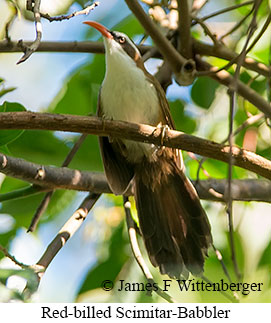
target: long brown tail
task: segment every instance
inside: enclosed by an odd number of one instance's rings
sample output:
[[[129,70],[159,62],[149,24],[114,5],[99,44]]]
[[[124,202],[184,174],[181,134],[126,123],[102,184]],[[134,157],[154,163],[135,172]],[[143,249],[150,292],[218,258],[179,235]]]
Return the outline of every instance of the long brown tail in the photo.
[[[196,192],[193,186],[173,160],[169,159],[161,158],[154,162],[144,162],[135,170],[135,197],[138,213],[140,227],[147,251],[152,264],[156,267],[159,266],[161,274],[167,274],[173,278],[187,277],[189,272],[196,275],[200,274],[203,270],[205,256],[207,256],[207,249],[212,241],[210,225],[205,212],[201,205]]]

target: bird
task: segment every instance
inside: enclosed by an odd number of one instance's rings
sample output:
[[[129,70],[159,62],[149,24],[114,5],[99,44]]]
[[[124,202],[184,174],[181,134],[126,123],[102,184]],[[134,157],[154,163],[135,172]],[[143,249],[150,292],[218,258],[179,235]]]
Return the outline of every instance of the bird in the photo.
[[[212,242],[211,227],[207,216],[201,204],[195,188],[184,173],[184,166],[180,150],[152,144],[123,139],[107,137],[99,137],[99,142],[105,173],[109,186],[113,193],[117,195],[124,194],[130,186],[133,190],[139,223],[139,228],[151,263],[154,267],[158,267],[161,274],[176,279],[183,278],[187,279],[190,273],[198,276],[203,273],[205,260],[208,255],[208,249]],[[146,70],[142,57],[136,45],[126,34],[116,31],[111,31],[101,24],[95,21],[85,21],[84,23],[94,28],[100,32],[103,38],[105,49],[106,72],[100,89],[97,110],[97,115],[104,119],[146,124],[164,129],[175,129],[166,95],[158,80]]]

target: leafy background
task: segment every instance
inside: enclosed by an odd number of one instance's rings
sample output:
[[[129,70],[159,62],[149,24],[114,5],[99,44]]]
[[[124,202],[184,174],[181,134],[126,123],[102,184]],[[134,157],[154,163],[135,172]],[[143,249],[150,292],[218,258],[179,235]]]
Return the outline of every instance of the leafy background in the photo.
[[[131,254],[120,198],[107,195],[101,198],[81,228],[56,257],[44,276],[38,291],[32,301],[128,302],[160,302],[165,301],[155,294],[151,297],[142,292],[104,292],[100,286],[103,280],[110,279],[117,284],[120,279],[135,282],[146,282]],[[38,53],[19,66],[14,65],[21,54],[1,54],[0,71],[0,112],[11,111],[33,110],[86,115],[90,113],[95,114],[98,90],[105,72],[103,55]],[[36,232],[28,235],[26,230],[43,194],[0,203],[0,243],[9,249],[19,261],[29,264],[35,263],[59,229],[80,203],[85,194],[66,191],[57,191]],[[241,297],[244,302],[265,302],[271,300],[271,243],[270,236],[271,230],[270,205],[262,203],[240,203],[234,202],[234,213],[235,235],[238,263],[246,282],[264,282],[264,291]],[[208,78],[203,77],[196,80],[192,86],[181,88],[174,83],[167,91],[173,117],[178,130],[208,138],[219,142],[227,136],[228,97],[224,88]],[[44,131],[14,131],[0,131],[0,151],[36,163],[60,166],[78,135]],[[91,14],[91,19],[99,21],[110,28],[123,31],[135,40],[141,39],[143,30],[122,1],[101,1],[101,5]],[[26,279],[34,291],[35,283],[30,272],[24,275],[0,252],[0,301],[19,298]],[[79,16],[67,22],[55,23],[43,22],[44,40],[98,40],[98,34],[80,23],[87,18]],[[227,219],[224,204],[203,202],[211,222],[215,245],[221,252],[230,274],[234,277],[229,248],[227,229]],[[69,167],[83,170],[103,171],[96,136],[89,136]],[[227,302],[226,298],[219,293],[180,292],[174,283],[169,293],[180,302]],[[15,22],[10,31],[12,39],[32,38],[34,34],[33,23],[26,19],[31,16],[22,10],[22,19]],[[55,14],[77,10],[87,1],[46,1],[44,11]],[[257,153],[270,159],[270,130],[264,122],[256,125],[258,135]],[[210,255],[206,262],[205,274],[212,282],[226,278],[214,253],[210,250]],[[213,178],[223,178],[227,177],[227,165],[214,160],[207,160],[203,166]],[[0,174],[0,192],[5,193],[27,186],[27,183]],[[246,112],[258,113],[254,107],[240,99],[234,120],[235,129],[247,119]],[[252,56],[268,64],[269,50],[267,42],[262,42],[252,51]],[[199,163],[184,152],[187,175],[195,179]],[[0,0],[0,29],[4,26],[11,12],[7,1]],[[222,17],[228,25],[248,12],[244,8]],[[267,95],[264,79],[258,78],[250,85],[263,96]],[[229,1],[211,2],[202,12],[207,13],[229,5]],[[239,168],[234,168],[234,178],[256,178],[257,176]],[[155,72],[159,60],[149,60],[147,64],[148,71]],[[244,40],[247,25],[243,24],[242,37],[233,40],[239,48]],[[161,283],[164,278],[148,263],[156,281]],[[242,146],[246,129],[237,135],[236,143]],[[240,78],[247,83],[251,81],[251,75],[243,71]],[[213,65],[221,66],[225,64],[221,59],[209,58]],[[205,36],[196,28],[194,36],[206,40]],[[266,13],[262,10],[261,14],[264,21]],[[202,171],[199,178],[207,178]],[[217,17],[212,23],[220,22]]]

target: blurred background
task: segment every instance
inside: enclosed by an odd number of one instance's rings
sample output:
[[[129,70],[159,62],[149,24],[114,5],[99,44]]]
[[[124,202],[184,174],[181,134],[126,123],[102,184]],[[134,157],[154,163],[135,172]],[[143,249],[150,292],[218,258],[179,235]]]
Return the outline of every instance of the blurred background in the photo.
[[[104,279],[116,281],[123,279],[134,282],[146,282],[133,258],[128,240],[121,198],[105,194],[99,200],[80,229],[54,259],[42,279],[40,287],[33,300],[39,302],[71,302],[75,301],[104,302],[160,302],[165,301],[155,294],[151,297],[141,292],[105,292],[99,287]],[[55,113],[95,114],[98,93],[105,71],[104,56],[82,53],[35,53],[24,63],[15,65],[23,53],[0,53],[0,87],[11,90],[0,98],[0,106],[4,101],[20,103],[26,110]],[[16,259],[26,264],[35,264],[61,227],[87,194],[57,190],[36,232],[25,233],[30,221],[43,196],[42,194],[0,203],[0,243],[5,246]],[[243,297],[242,301],[262,302],[271,301],[271,255],[271,207],[269,203],[247,202],[234,202],[233,212],[237,258],[245,282],[264,282],[264,291]],[[167,94],[178,130],[219,142],[227,137],[228,129],[227,121],[229,101],[226,89],[209,79],[202,77],[189,87],[180,87],[173,83],[168,89]],[[100,35],[81,23],[86,20],[97,20],[109,28],[125,32],[137,43],[142,39],[143,29],[131,14],[124,1],[110,0],[101,0],[99,5],[87,17],[82,15],[66,20],[51,23],[43,18],[43,41],[69,41],[98,40]],[[25,131],[19,138],[0,150],[13,156],[40,164],[60,166],[66,155],[79,134],[39,131]],[[215,246],[221,251],[230,274],[234,278],[233,266],[230,259],[227,216],[223,203],[202,201],[211,223]],[[103,171],[96,136],[89,136],[69,167],[82,170]],[[13,22],[8,31],[11,40],[33,40],[35,36],[34,24],[21,13]],[[180,302],[228,301],[221,293],[180,292],[174,284],[169,293]],[[42,11],[54,15],[74,12],[86,5],[87,1],[48,1],[42,1]],[[218,35],[224,32],[249,10],[245,7],[208,20],[210,27],[215,29]],[[270,129],[265,122],[254,125],[257,136],[257,152],[270,160]],[[214,160],[205,160],[204,165],[205,173],[200,171],[200,179],[207,179],[206,172],[213,178],[227,178],[227,165]],[[215,282],[226,278],[214,252],[210,250],[210,256],[206,261],[205,276]],[[258,44],[250,55],[268,64],[270,29]],[[4,39],[4,28],[13,13],[11,1],[0,0],[0,36]],[[24,187],[27,183],[0,174],[0,194]],[[257,114],[257,108],[239,101],[234,123],[235,128],[242,124],[247,116],[246,112]],[[203,16],[239,1],[209,1],[199,13]],[[192,180],[196,178],[200,156],[196,156],[197,160],[184,153],[187,174]],[[244,24],[238,34],[234,34],[227,41],[237,49],[241,47],[246,36]],[[22,290],[25,283],[23,279],[11,275],[7,283],[8,288]],[[234,168],[234,178],[257,178],[257,175],[240,168]],[[265,79],[258,77],[252,84],[262,95],[266,95]],[[146,64],[148,71],[155,73],[162,60],[149,59]],[[14,264],[0,253],[0,268],[14,268]],[[198,27],[193,30],[195,37],[210,43],[206,35]],[[237,135],[235,140],[238,145],[242,146],[246,133],[245,129]],[[158,282],[164,279],[148,262],[149,268]],[[0,300],[5,301],[8,297],[8,291],[2,287],[0,291]],[[242,70],[241,79],[248,82],[253,76]],[[221,66],[226,63],[216,58],[210,58],[214,65]],[[259,25],[264,21],[265,15],[263,10]],[[152,44],[148,38],[145,44]],[[22,4],[26,1],[17,1]]]

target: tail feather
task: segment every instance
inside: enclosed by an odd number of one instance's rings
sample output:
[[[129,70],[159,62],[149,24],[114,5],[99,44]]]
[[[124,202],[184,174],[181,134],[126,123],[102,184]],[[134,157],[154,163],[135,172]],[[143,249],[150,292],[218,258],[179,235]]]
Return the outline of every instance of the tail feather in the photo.
[[[135,198],[138,212],[140,227],[151,262],[155,267],[159,267],[161,274],[167,274],[175,279],[181,276],[187,276],[188,271],[194,274],[199,274],[203,271],[204,261],[209,246],[212,240],[210,230],[210,226],[205,212],[201,206],[198,196],[193,186],[173,160],[160,160],[156,162],[145,162],[144,166],[135,170]],[[167,169],[156,178],[157,170],[163,170]]]

